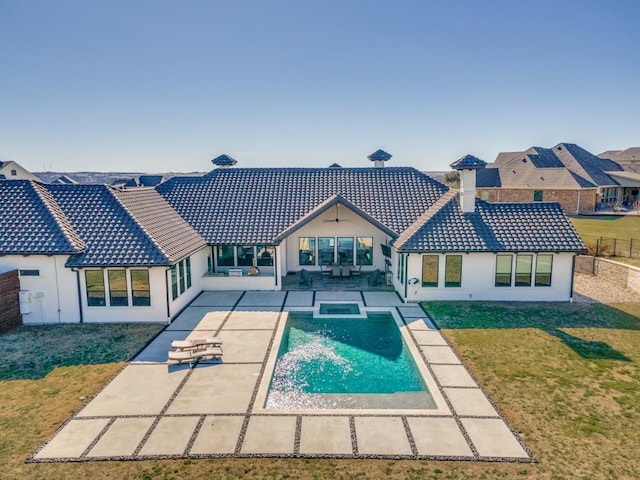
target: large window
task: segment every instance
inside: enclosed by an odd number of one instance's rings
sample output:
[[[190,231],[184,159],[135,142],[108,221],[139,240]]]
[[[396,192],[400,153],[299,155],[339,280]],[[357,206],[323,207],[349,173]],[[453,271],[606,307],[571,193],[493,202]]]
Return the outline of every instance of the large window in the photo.
[[[517,255],[516,258],[515,286],[531,286],[532,262],[532,255]]]
[[[275,249],[273,246],[262,246],[260,245],[256,247],[257,251],[257,266],[273,266],[274,261]]]
[[[177,265],[172,265],[170,268],[171,281],[172,295],[173,300],[174,300],[179,297],[178,284]]]
[[[126,270],[122,269],[123,270],[108,270],[109,291],[110,305],[113,306],[128,306],[128,295],[126,274]]]
[[[373,265],[373,237],[356,237],[356,265]]]
[[[254,250],[254,246],[237,246],[237,266],[253,266]]]
[[[422,287],[438,287],[438,280],[439,270],[438,272],[439,256],[437,255],[426,255],[422,257]]]
[[[192,283],[191,268],[191,264],[190,257],[185,258],[186,274],[186,287],[187,289],[191,287]]]
[[[217,266],[229,266],[234,267],[234,247],[229,245],[218,245],[217,248]]]
[[[342,265],[353,265],[354,261],[354,237],[338,237],[337,240],[338,262]]]
[[[319,265],[332,265],[335,261],[334,255],[335,253],[335,237],[318,237],[318,261]]]
[[[535,286],[551,286],[552,266],[553,256],[550,254],[538,254],[536,261]]]
[[[102,270],[85,270],[85,276],[87,295],[87,300],[88,306],[106,306],[106,301],[105,288],[104,275]]]
[[[462,255],[447,255],[445,265],[445,287],[461,287],[462,265]]]
[[[180,293],[184,292],[185,288],[185,271],[184,262],[180,262],[178,263],[179,283]]]
[[[299,265],[315,265],[315,244],[316,240],[315,237],[300,237],[299,242]]]
[[[150,306],[150,295],[149,272],[148,270],[130,270],[131,279],[132,299],[132,306]]]
[[[496,258],[495,287],[511,287],[512,263],[512,255],[498,255]]]

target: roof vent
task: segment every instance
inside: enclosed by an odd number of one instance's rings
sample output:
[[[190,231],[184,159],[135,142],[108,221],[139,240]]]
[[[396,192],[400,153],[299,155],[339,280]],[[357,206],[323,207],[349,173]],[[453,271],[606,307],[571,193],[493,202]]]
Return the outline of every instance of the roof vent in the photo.
[[[463,213],[471,213],[475,211],[476,179],[476,171],[485,168],[486,162],[472,155],[467,155],[449,165],[454,169],[460,171],[460,202]]]
[[[374,163],[374,167],[380,168],[384,167],[384,163],[392,158],[392,155],[383,150],[379,149],[367,157],[368,159]]]
[[[223,154],[213,159],[212,162],[215,166],[222,168],[227,168],[232,166],[236,164],[237,162],[236,160],[229,156],[225,154]]]
[[[330,165],[329,168],[343,168],[338,163],[334,163]]]

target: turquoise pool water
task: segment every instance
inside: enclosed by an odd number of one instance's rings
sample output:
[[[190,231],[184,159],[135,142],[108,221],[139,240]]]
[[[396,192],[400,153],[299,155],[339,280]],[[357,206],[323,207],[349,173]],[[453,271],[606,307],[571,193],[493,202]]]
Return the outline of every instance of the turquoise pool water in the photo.
[[[266,408],[382,408],[413,409],[436,408],[434,403],[393,318],[390,314],[369,314],[367,319],[341,318],[316,318],[306,313],[290,313],[281,341],[266,403]]]

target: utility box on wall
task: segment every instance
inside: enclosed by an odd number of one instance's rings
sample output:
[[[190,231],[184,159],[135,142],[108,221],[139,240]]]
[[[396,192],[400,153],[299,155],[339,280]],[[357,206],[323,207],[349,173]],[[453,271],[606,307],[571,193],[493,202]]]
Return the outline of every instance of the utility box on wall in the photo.
[[[27,290],[19,290],[19,310],[21,314],[31,314],[31,292]]]
[[[4,272],[0,271],[0,333],[8,331],[18,326],[22,325],[22,317],[20,313],[20,303],[19,299],[20,283],[17,269]]]

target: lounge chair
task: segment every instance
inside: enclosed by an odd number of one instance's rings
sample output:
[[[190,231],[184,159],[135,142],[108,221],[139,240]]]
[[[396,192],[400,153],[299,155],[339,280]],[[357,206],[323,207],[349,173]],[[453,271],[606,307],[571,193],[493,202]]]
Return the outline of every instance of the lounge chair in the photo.
[[[382,283],[382,275],[380,270],[378,269],[374,269],[376,270],[373,270],[368,279],[368,285],[372,286],[381,285]]]
[[[209,337],[205,338],[197,338],[182,340],[173,340],[170,347],[179,351],[184,350],[188,350],[205,349],[211,347],[222,347],[222,340],[218,337]]]
[[[221,347],[209,347],[204,349],[193,349],[174,351],[169,351],[167,364],[173,364],[188,363],[192,364],[200,360],[209,359],[220,359],[223,355]]]
[[[310,273],[306,269],[302,269],[300,272],[300,285],[304,286],[308,286],[310,287],[312,286],[313,280]]]

